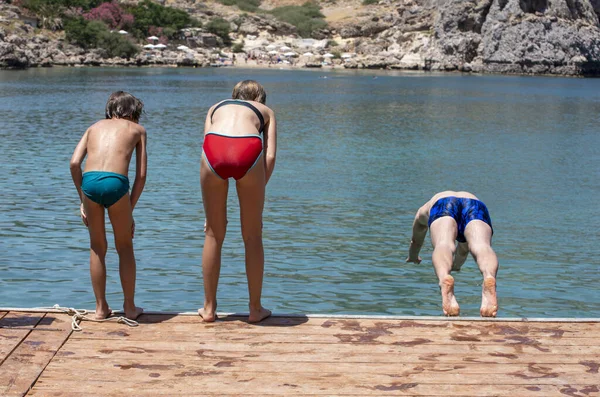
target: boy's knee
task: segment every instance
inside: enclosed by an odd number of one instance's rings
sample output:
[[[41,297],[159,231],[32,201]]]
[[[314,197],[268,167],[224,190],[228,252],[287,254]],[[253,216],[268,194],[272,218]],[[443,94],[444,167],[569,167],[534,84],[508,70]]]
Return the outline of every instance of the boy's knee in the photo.
[[[456,249],[456,245],[452,242],[441,242],[437,244],[436,243],[435,250],[438,250],[449,251],[453,254],[455,253]]]
[[[107,242],[108,241],[105,240],[101,241],[92,241],[90,244],[90,249],[97,255],[101,257],[105,257],[107,252]]]
[[[262,231],[260,228],[259,230],[247,231],[242,230],[242,236],[243,240],[246,245],[262,242]]]
[[[116,240],[115,243],[115,247],[118,254],[128,253],[129,252],[133,252],[133,242],[130,238],[129,240]]]
[[[205,229],[205,233],[207,237],[211,237],[215,240],[217,244],[222,245],[224,241],[226,233],[226,231],[227,230],[217,231],[212,228],[207,226]]]
[[[494,252],[490,246],[485,244],[480,244],[471,246],[470,247],[471,254],[475,257],[478,257],[486,255],[494,255]]]

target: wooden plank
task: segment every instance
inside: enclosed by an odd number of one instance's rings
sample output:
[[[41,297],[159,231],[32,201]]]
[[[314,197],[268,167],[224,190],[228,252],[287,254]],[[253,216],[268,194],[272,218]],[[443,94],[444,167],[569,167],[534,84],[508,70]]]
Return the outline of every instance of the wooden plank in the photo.
[[[88,379],[52,378],[44,375],[34,386],[35,391],[54,390],[79,390],[84,396],[88,392],[97,393],[100,386],[107,395],[128,390],[139,395],[140,390],[151,390],[155,392],[178,391],[186,391],[191,395],[200,388],[204,390],[219,391],[224,394],[238,393],[242,390],[248,390],[255,394],[279,393],[283,395],[299,393],[314,394],[380,394],[387,390],[402,390],[401,385],[412,385],[409,395],[425,394],[414,386],[421,386],[433,394],[447,391],[451,385],[456,385],[454,394],[467,395],[466,389],[472,391],[485,390],[494,395],[506,395],[501,390],[515,386],[561,386],[566,389],[575,384],[587,385],[592,387],[590,391],[598,392],[598,379],[590,376],[580,382],[576,378],[536,379],[521,379],[502,374],[492,379],[489,375],[471,376],[460,374],[453,375],[432,373],[412,374],[394,373],[378,375],[368,374],[368,376],[361,375],[359,367],[353,376],[344,376],[335,372],[319,374],[289,374],[229,373],[225,376],[218,371],[202,372],[184,367],[176,371],[168,371],[163,367],[138,374],[127,371],[116,372],[124,379],[120,381],[114,377],[109,380],[104,375],[99,379],[95,378],[96,372],[87,369]]]
[[[146,355],[130,354],[128,358],[84,357],[75,356],[65,357],[56,356],[52,361],[51,371],[68,371],[73,368],[93,368],[107,374],[120,370],[152,368],[175,368],[180,367],[183,362],[187,371],[206,372],[217,370],[224,373],[232,372],[247,373],[293,373],[302,374],[311,373],[324,374],[330,372],[334,369],[336,373],[351,375],[355,373],[359,363],[361,373],[370,374],[383,374],[390,371],[410,372],[411,371],[453,374],[485,374],[512,373],[527,374],[531,377],[536,377],[544,370],[570,376],[587,373],[595,373],[593,366],[586,362],[582,362],[575,364],[554,364],[550,365],[531,362],[519,363],[493,363],[483,364],[470,362],[454,363],[440,363],[430,362],[408,363],[403,360],[399,362],[400,357],[396,356],[396,362],[382,362],[354,363],[315,361],[308,363],[303,363],[284,361],[265,361],[237,359],[224,360],[199,356],[193,353],[167,356],[155,356],[151,358]],[[82,377],[74,375],[73,379]]]
[[[212,364],[190,354],[180,354],[178,359],[165,359],[160,357],[150,360],[143,354],[127,360],[85,359],[73,360],[62,358],[53,360],[43,378],[61,379],[74,368],[78,368],[77,372],[70,375],[68,380],[84,382],[93,376],[93,380],[110,382],[123,376],[130,382],[141,382],[154,378],[165,380],[182,378],[181,382],[188,378],[208,376],[212,379],[236,379],[243,376],[255,376],[270,382],[282,381],[291,382],[298,378],[322,379],[325,383],[328,379],[344,377],[350,378],[343,383],[367,384],[371,382],[382,383],[399,378],[413,383],[426,384],[441,384],[454,383],[487,385],[492,375],[495,383],[506,384],[568,384],[572,383],[589,384],[597,384],[599,377],[590,366],[582,364],[578,365],[542,365],[532,362],[525,364],[482,365],[474,364],[451,365],[443,364],[401,364],[402,355],[395,355],[397,362],[376,365],[363,363],[356,365],[346,365],[328,362],[320,363],[321,357],[315,356],[313,362],[290,365],[278,363],[246,362],[237,367],[233,361],[224,361]]]
[[[422,327],[468,329],[474,327],[527,327],[532,330],[539,328],[555,327],[560,329],[577,332],[581,330],[600,329],[600,321],[580,322],[553,322],[551,318],[546,322],[529,322],[477,321],[462,321],[444,320],[442,316],[439,320],[387,320],[372,318],[349,319],[302,317],[270,317],[258,324],[248,324],[245,317],[235,316],[221,317],[216,323],[203,323],[198,316],[190,315],[144,314],[138,319],[141,324],[199,324],[205,327],[222,327],[231,325],[237,328],[242,327],[252,328],[261,327],[270,328],[283,327],[310,326],[346,328],[374,327],[378,324],[386,324],[392,328],[424,328]]]
[[[6,359],[28,334],[31,330],[23,329],[6,329],[0,328],[0,366]]]
[[[384,344],[406,346],[425,344],[447,344],[468,345],[473,343],[498,345],[499,344],[519,344],[537,346],[542,350],[554,346],[598,346],[598,337],[582,337],[578,338],[545,336],[530,337],[521,335],[489,336],[477,336],[460,333],[439,333],[435,335],[419,335],[415,334],[403,335],[391,335],[379,332],[365,332],[330,334],[304,334],[300,328],[296,334],[272,334],[262,333],[254,334],[241,331],[223,332],[198,332],[192,329],[176,331],[165,327],[151,327],[147,326],[128,329],[112,330],[99,331],[87,328],[73,336],[74,339],[104,339],[108,340],[121,339],[148,341],[152,340],[177,342],[189,340],[191,336],[206,343],[226,341],[255,343],[287,343],[300,344],[305,343],[336,344],[340,343],[367,344]]]
[[[25,339],[10,355],[0,367],[0,395],[5,396],[23,396],[30,389],[41,373],[71,333],[70,323],[65,322],[62,329],[44,329],[43,326],[40,330],[32,329]]]
[[[487,355],[511,354],[516,355],[544,355],[548,354],[591,355],[595,354],[600,355],[600,346],[552,346],[542,347],[538,345],[516,344],[486,344],[472,343],[468,345],[464,344],[404,343],[397,345],[340,343],[334,344],[270,343],[266,342],[248,343],[229,341],[207,342],[200,340],[192,342],[180,340],[175,343],[169,340],[163,339],[150,340],[150,341],[125,338],[108,340],[100,339],[93,340],[71,338],[69,345],[64,348],[68,350],[77,342],[91,349],[95,349],[101,352],[114,352],[118,349],[140,349],[144,352],[150,352],[162,349],[169,350],[174,346],[183,347],[192,351],[235,352],[242,352],[246,354],[261,353],[287,353],[291,354],[306,353],[332,354],[339,353],[368,355],[397,353],[406,354],[429,354],[434,353],[466,355],[470,354]],[[195,335],[189,334],[191,340],[195,339]]]
[[[302,352],[291,354],[287,352],[255,352],[215,351],[208,349],[199,349],[194,350],[194,346],[190,346],[192,352],[203,360],[230,361],[241,361],[307,363],[318,361],[334,365],[346,363],[354,364],[391,363],[396,363],[400,362],[410,364],[437,363],[462,365],[466,363],[487,364],[523,364],[534,363],[546,365],[574,364],[587,363],[593,368],[598,362],[598,356],[594,354],[575,355],[555,354],[518,354],[492,353],[483,355],[475,352],[466,354],[452,353],[439,353],[435,352],[419,354],[411,353],[401,353],[401,361],[396,354],[384,353],[365,354],[351,352],[331,353],[324,357],[315,357],[315,351]],[[152,350],[152,347],[134,346],[127,347],[117,350],[106,350],[85,352],[81,351],[73,351],[72,346],[66,346],[57,355],[57,357],[98,358],[109,360],[120,360],[142,355],[149,360],[160,358],[167,361],[169,357],[189,357],[176,348],[172,347],[167,350]]]
[[[483,397],[490,396],[505,396],[509,397],[516,396],[530,397],[553,396],[596,396],[595,387],[587,385],[575,385],[565,386],[543,385],[536,386],[514,385],[466,386],[451,384],[441,390],[439,386],[403,384],[398,384],[387,387],[367,386],[377,390],[363,389],[357,392],[349,392],[342,394],[338,391],[322,390],[307,394],[294,390],[293,385],[282,386],[279,391],[274,392],[266,391],[257,391],[244,388],[243,394],[238,391],[229,393],[218,389],[206,388],[199,381],[197,390],[201,389],[201,396],[237,396],[241,397],[249,395],[271,396],[292,395],[296,397],[304,397],[318,395],[325,395],[330,397],[378,395],[393,396],[405,396],[409,395],[437,397],[446,396],[479,396]],[[129,397],[142,394],[147,397],[162,396],[187,396],[194,395],[194,393],[176,386],[169,390],[157,391],[149,387],[145,388],[141,385],[133,386],[128,385],[122,390],[110,392],[110,397]],[[82,397],[80,392],[41,390],[34,389],[27,396],[66,397]],[[98,391],[103,386],[98,385],[98,390],[85,392],[86,397],[97,397],[109,395]]]
[[[554,325],[550,324],[544,325],[537,323],[533,327],[528,325],[511,325],[495,323],[472,323],[466,328],[463,323],[430,323],[402,321],[395,323],[387,323],[379,321],[360,322],[347,320],[343,322],[333,321],[329,323],[325,322],[320,325],[312,325],[302,324],[294,326],[256,326],[241,322],[227,322],[211,324],[202,324],[197,319],[195,323],[182,322],[142,323],[139,328],[143,329],[179,331],[189,332],[191,324],[197,325],[192,330],[196,333],[208,334],[212,333],[235,332],[254,335],[259,334],[288,334],[351,335],[359,334],[382,335],[404,335],[437,336],[442,331],[450,333],[459,337],[495,337],[514,336],[545,336],[554,338],[567,337],[575,338],[600,336],[600,324],[582,324],[581,328],[565,327],[561,324]],[[115,328],[114,323],[93,323],[84,321],[81,326],[90,333],[102,330],[114,332]],[[85,331],[80,335],[86,335]]]
[[[22,327],[33,328],[44,317],[44,313],[28,313],[14,312],[10,312],[0,319],[0,328],[11,328]]]
[[[9,312],[4,311],[0,311],[0,319],[1,319]]]

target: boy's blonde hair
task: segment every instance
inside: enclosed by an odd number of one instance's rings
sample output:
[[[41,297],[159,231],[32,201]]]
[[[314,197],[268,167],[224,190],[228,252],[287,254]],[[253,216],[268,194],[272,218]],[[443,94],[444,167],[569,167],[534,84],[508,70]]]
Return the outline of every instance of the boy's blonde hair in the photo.
[[[118,91],[112,93],[107,102],[105,110],[105,118],[110,119],[114,118],[129,119],[138,122],[141,116],[143,109],[143,105],[142,101],[127,92],[122,91]]]
[[[253,80],[245,80],[236,84],[233,90],[232,94],[232,98],[235,99],[254,101],[264,104],[266,103],[266,98],[267,96],[265,91],[261,84]]]

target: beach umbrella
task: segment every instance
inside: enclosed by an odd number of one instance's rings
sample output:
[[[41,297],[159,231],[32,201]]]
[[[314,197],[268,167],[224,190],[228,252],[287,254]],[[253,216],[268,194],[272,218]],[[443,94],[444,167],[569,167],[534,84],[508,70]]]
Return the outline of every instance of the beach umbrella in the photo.
[[[144,45],[143,48],[148,49],[153,49],[156,47],[152,44],[146,44],[148,45]]]
[[[187,51],[191,49],[190,48],[184,45],[181,45],[176,48],[179,50]]]
[[[159,49],[163,49],[167,48],[167,46],[161,43],[162,44],[158,44],[154,46],[154,48]]]
[[[151,36],[146,39],[149,40],[156,41],[160,39],[156,36]]]
[[[276,46],[271,44],[269,45],[267,45],[266,48],[268,50],[272,50],[276,49]]]
[[[124,30],[119,30],[119,32],[117,33],[125,35],[129,33],[128,32]]]
[[[288,57],[292,57],[298,55],[294,52],[287,52],[283,54],[284,56]]]
[[[278,53],[278,51],[272,50],[273,51],[269,51],[268,54],[273,55],[279,54]]]
[[[327,53],[322,56],[326,58],[330,58],[334,57],[334,55],[330,53]]]
[[[283,52],[290,51],[291,49],[291,48],[287,46],[284,46],[280,47],[280,50]]]
[[[309,56],[310,57],[314,55],[310,52],[307,52],[302,55],[304,56]]]
[[[352,58],[353,56],[353,54],[349,53],[345,53],[341,55],[341,58],[348,59],[348,58]]]

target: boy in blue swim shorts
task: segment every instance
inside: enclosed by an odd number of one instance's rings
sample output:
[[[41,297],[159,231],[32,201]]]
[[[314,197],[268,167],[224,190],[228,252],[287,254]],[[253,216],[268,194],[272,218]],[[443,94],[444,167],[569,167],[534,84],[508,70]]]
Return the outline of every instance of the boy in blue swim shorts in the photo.
[[[119,271],[124,297],[123,309],[127,318],[135,319],[144,311],[135,305],[134,300],[136,276],[136,265],[133,247],[133,240],[135,225],[132,214],[134,208],[139,199],[145,184],[147,165],[146,142],[146,130],[138,124],[143,108],[142,102],[130,94],[119,90],[111,95],[106,105],[105,118],[88,128],[76,148],[70,162],[71,174],[81,201],[80,211],[83,222],[88,227],[90,238],[90,269],[92,284],[96,300],[96,319],[106,319],[111,313],[105,294],[106,278],[105,258],[107,249],[105,226],[105,208],[113,228],[115,244],[119,259]],[[134,150],[136,159],[136,174],[130,194],[128,172],[129,164]],[[81,165],[86,156],[85,168],[82,175]]]
[[[496,278],[498,267],[498,259],[491,246],[491,240],[493,232],[491,220],[486,205],[475,196],[468,192],[445,191],[436,194],[418,210],[413,223],[413,230],[407,262],[420,263],[419,253],[429,228],[433,247],[432,260],[441,290],[443,313],[448,316],[459,316],[460,310],[454,294],[454,279],[450,274],[451,270],[459,271],[470,252],[475,260],[483,276],[482,299],[480,314],[484,317],[493,317],[497,315],[498,307],[496,291]]]

